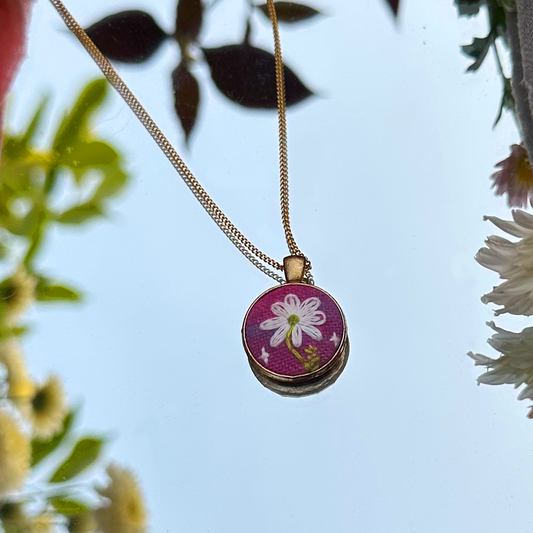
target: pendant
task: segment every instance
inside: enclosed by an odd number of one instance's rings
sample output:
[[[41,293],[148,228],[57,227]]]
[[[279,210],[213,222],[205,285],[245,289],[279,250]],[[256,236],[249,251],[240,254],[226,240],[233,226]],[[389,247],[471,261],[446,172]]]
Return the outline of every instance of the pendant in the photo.
[[[320,392],[335,382],[342,372],[348,359],[349,347],[345,317],[338,303],[326,291],[302,281],[303,270],[290,261],[294,256],[285,259],[287,283],[271,288],[257,298],[246,313],[242,329],[243,342],[253,373],[264,386],[277,393],[286,396],[305,396]]]

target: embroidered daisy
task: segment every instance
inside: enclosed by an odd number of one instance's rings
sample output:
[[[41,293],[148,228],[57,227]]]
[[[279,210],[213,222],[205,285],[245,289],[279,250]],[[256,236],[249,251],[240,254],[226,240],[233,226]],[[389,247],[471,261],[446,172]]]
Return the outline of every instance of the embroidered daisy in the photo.
[[[316,310],[322,305],[320,299],[316,297],[311,297],[301,302],[299,298],[294,294],[287,294],[283,302],[275,302],[271,307],[271,311],[276,316],[261,323],[259,327],[263,330],[276,330],[270,340],[271,347],[277,347],[284,341],[287,334],[291,330],[292,344],[296,347],[300,347],[302,343],[302,332],[306,334],[316,341],[321,341],[323,337],[321,332],[316,326],[323,325],[326,321],[326,316],[324,312]]]

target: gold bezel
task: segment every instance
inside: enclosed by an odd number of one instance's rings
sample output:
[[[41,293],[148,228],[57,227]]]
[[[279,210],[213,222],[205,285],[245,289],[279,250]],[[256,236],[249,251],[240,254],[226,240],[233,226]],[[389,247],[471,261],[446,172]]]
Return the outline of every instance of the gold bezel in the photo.
[[[347,362],[349,351],[349,347],[346,318],[341,308],[335,299],[324,289],[314,286],[314,288],[328,296],[335,304],[340,313],[343,323],[343,335],[335,353],[327,363],[316,371],[295,376],[289,376],[278,374],[266,368],[253,356],[245,335],[245,326],[251,310],[256,303],[267,294],[282,287],[289,285],[308,285],[304,283],[296,283],[292,282],[270,288],[258,296],[249,307],[245,315],[241,331],[243,345],[247,355],[249,363],[254,374],[261,383],[268,388],[282,395],[299,396],[316,393],[330,385],[337,379]]]

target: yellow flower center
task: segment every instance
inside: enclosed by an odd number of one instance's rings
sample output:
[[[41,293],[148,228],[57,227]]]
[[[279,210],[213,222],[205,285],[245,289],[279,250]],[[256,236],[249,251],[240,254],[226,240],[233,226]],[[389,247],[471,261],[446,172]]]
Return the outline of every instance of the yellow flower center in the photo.
[[[300,320],[298,316],[294,314],[293,314],[288,317],[288,319],[289,325],[293,327],[294,326],[299,323]]]

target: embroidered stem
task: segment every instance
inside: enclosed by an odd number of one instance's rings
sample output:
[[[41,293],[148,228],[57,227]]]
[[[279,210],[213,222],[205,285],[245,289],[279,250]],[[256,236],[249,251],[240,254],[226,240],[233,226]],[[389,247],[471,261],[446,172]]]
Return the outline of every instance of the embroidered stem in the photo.
[[[310,345],[305,351],[308,355],[308,357],[306,361],[299,352],[292,346],[291,339],[292,333],[297,322],[291,323],[291,324],[291,325],[285,337],[285,341],[288,349],[300,362],[308,372],[318,370],[320,357],[318,356],[316,348]]]
[[[305,368],[306,362],[303,358],[293,347],[290,338],[291,340],[292,333],[294,328],[296,324],[291,324],[291,325],[286,335],[285,340],[287,347],[296,357],[302,364]]]

